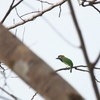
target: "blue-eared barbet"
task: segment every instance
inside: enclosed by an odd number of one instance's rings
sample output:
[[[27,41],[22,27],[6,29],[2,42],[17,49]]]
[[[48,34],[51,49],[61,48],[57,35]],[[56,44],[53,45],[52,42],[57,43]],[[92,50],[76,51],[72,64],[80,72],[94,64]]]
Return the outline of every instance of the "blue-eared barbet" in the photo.
[[[62,62],[70,67],[70,72],[72,72],[73,62],[68,58],[63,55],[59,55],[56,59],[58,59]]]

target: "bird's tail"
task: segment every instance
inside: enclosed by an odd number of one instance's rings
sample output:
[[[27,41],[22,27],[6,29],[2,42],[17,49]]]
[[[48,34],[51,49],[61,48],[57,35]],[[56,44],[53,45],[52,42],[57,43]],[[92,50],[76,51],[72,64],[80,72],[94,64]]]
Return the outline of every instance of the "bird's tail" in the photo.
[[[70,68],[70,73],[72,73],[72,68]]]

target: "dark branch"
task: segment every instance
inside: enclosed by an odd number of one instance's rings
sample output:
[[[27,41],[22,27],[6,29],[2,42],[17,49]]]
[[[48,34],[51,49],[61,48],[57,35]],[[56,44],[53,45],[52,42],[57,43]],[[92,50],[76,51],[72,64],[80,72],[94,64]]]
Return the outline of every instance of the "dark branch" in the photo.
[[[62,9],[61,8],[61,4],[59,7],[60,11],[59,12],[59,17],[60,17]]]
[[[81,5],[84,7],[89,6],[91,6],[100,13],[100,10],[93,5],[95,4],[99,4],[100,2],[99,0],[99,2],[95,2],[96,0],[94,2],[86,1],[83,1]],[[85,4],[85,2],[89,3],[87,4]]]
[[[2,88],[0,87],[1,90],[10,96],[15,100],[18,100],[18,98],[8,92]]]
[[[92,7],[100,13],[100,10],[98,9],[93,5],[91,5]]]
[[[95,93],[97,100],[100,100],[99,92],[98,89],[97,84],[96,84],[94,75],[93,71],[93,67],[94,67],[89,60],[88,56],[84,42],[81,31],[78,24],[74,11],[71,1],[72,0],[68,0],[68,2],[71,12],[74,23],[79,37],[81,44],[81,48],[83,52],[87,65],[89,69],[90,74],[92,83]]]
[[[94,68],[95,66],[100,59],[100,52],[97,58],[93,64]]]
[[[52,5],[54,4],[46,1],[38,0],[36,0],[42,3],[46,3],[47,4]]]
[[[32,11],[34,12],[29,12],[20,16],[21,17],[23,17],[30,14],[35,13],[39,13],[41,11]]]
[[[22,2],[24,0],[21,0],[13,6],[12,9],[14,8]]]
[[[12,10],[14,8],[24,0],[21,0],[13,6],[13,5],[15,1],[16,0],[13,0],[7,12],[1,22],[2,24],[8,16]]]
[[[19,15],[16,7],[15,6],[15,10],[18,17],[23,21],[25,20],[23,19],[22,19],[20,15]]]
[[[35,99],[34,98],[38,93],[37,92],[32,96],[31,100]]]
[[[92,3],[92,5],[96,4],[100,4],[100,1],[92,2],[88,1],[84,0],[86,1],[82,1],[82,5],[83,7],[90,6]],[[86,4],[84,3],[87,2]],[[88,3],[88,4],[87,5],[87,3]]]
[[[12,8],[13,5],[15,0],[13,0],[6,14],[2,20],[1,23],[3,23],[9,14],[11,12]]]
[[[82,65],[77,65],[79,66],[74,66],[73,69],[84,72],[86,72],[91,73],[87,70],[80,69],[80,67],[86,68],[88,66]],[[70,70],[70,68],[69,68],[65,67],[67,68],[61,68],[54,71],[56,72],[66,70]],[[96,76],[95,78],[95,82],[96,80],[99,84],[100,82],[100,81],[96,79]],[[94,69],[99,69],[100,71],[100,68],[94,67]]]
[[[79,66],[75,66],[72,68],[80,71],[89,72],[88,70],[78,69],[81,67],[86,68],[88,66],[82,65],[77,65]],[[69,68],[66,67],[64,68],[63,68],[55,70],[55,72],[61,71],[64,70],[69,70],[71,68],[67,67]]]

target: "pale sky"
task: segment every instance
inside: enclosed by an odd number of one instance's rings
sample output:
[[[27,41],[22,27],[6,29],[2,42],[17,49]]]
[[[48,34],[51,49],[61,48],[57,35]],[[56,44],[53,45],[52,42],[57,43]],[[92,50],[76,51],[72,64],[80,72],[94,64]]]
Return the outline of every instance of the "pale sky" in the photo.
[[[79,38],[72,19],[68,4],[66,3],[61,6],[62,12],[61,11],[61,16],[59,18],[59,7],[57,7],[50,11],[46,13],[41,17],[36,18],[35,20],[27,23],[14,29],[10,30],[14,35],[17,28],[17,37],[21,40],[22,40],[23,34],[24,29],[25,29],[24,38],[24,43],[35,53],[41,58],[55,70],[57,69],[66,67],[66,65],[55,59],[58,55],[62,54],[66,56],[72,60],[75,66],[78,65],[86,65],[83,54],[80,48],[77,48],[80,44]],[[84,38],[86,47],[87,49],[88,55],[92,63],[96,58],[97,56],[100,51],[100,33],[99,35],[100,29],[100,15],[94,8],[90,7],[83,7],[78,4],[77,0],[73,0],[74,9],[77,17],[78,22]],[[71,74],[69,70],[57,72],[61,75],[62,79],[63,78],[69,83],[87,100],[96,100],[93,90],[89,74],[90,73],[78,71],[73,69],[73,71]],[[22,100],[30,100],[32,96],[36,92],[31,89],[19,78],[11,78],[17,75],[12,73],[9,75],[11,71],[7,70],[7,73],[9,76],[8,80],[7,78],[7,83],[9,87],[5,87],[5,89],[16,96]],[[22,15],[29,12],[42,9],[41,8],[41,3],[35,0],[24,0],[17,8],[19,14]],[[13,10],[6,20],[4,24],[7,28],[8,27],[13,24],[13,20],[14,18],[16,23],[21,21],[18,17],[15,12],[15,10]],[[0,20],[2,19],[8,8],[10,3],[8,3],[10,2],[5,0],[1,2],[0,6],[4,10],[0,12]],[[43,100],[45,99],[38,95],[32,100]],[[95,74],[98,80],[100,80],[99,75],[100,77],[100,72],[95,70]],[[48,2],[55,2],[55,3],[60,0],[48,0]],[[1,88],[3,85],[3,79],[1,79],[0,86]],[[1,93],[0,95],[7,97],[8,97],[5,93]],[[44,3],[44,8],[48,7],[48,5]],[[100,90],[100,83],[96,83],[98,84],[99,92]],[[100,67],[100,59],[99,63],[95,66]],[[75,47],[74,47],[68,43],[70,43],[77,47]],[[27,18],[31,16],[30,14],[29,16],[23,18]],[[5,5],[4,5],[6,2],[6,8]],[[2,77],[1,73],[0,77]]]

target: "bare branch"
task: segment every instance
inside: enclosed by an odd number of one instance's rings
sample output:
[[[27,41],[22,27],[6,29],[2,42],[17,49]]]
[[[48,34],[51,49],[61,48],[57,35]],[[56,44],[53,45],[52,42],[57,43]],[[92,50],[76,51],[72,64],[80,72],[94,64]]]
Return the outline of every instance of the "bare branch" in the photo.
[[[95,66],[100,59],[100,52],[97,58],[93,64],[94,68]]]
[[[34,98],[38,93],[37,92],[32,96],[31,100],[35,99]]]
[[[95,78],[95,79],[99,84],[100,82],[100,81]]]
[[[22,19],[20,15],[19,15],[16,7],[15,6],[15,10],[18,17],[23,21],[25,20],[23,19]]]
[[[100,68],[94,67],[94,69],[96,69],[100,70]]]
[[[1,61],[0,64],[0,69],[4,70],[2,71],[4,72],[5,71],[4,67],[1,66]]]
[[[62,1],[55,3],[57,4],[54,4],[46,9],[45,9],[37,14],[32,16],[32,17],[24,20],[24,23],[23,21],[16,24],[12,26],[8,27],[8,29],[11,29],[17,27],[17,26],[25,24],[27,22],[32,21],[36,18],[43,15],[44,13],[49,11],[58,6],[61,5],[67,1],[69,0],[60,0]]]
[[[100,4],[100,1],[93,0],[95,1],[91,2],[93,1],[87,1],[85,0],[80,3],[83,7],[84,7],[96,4]]]
[[[100,2],[100,1],[95,0],[91,1],[88,1],[84,0],[80,3],[78,3],[84,7],[89,6],[91,6],[92,7],[100,13],[100,10],[93,5],[95,4],[99,4]]]
[[[13,9],[14,8],[22,2],[24,0],[21,0],[15,4],[12,8]]]
[[[24,29],[22,38],[22,42],[24,42],[24,38],[25,30],[25,26]]]
[[[77,65],[79,66],[75,66],[72,68],[80,71],[89,72],[88,70],[78,69],[81,67],[87,68],[86,67],[88,66],[82,65]],[[71,68],[67,67],[64,67],[66,68],[63,68],[55,70],[55,72],[61,71],[64,70],[69,70]]]
[[[19,99],[15,96],[11,94],[2,88],[0,87],[1,90],[10,96],[15,100],[17,100]]]
[[[2,20],[1,23],[3,23],[6,18],[9,14],[11,12],[12,8],[13,5],[15,0],[13,0],[6,14]]]
[[[91,5],[92,7],[100,13],[100,10],[98,9],[93,5]]]
[[[60,17],[62,9],[61,8],[61,4],[59,7],[60,11],[59,12],[59,17]]]
[[[52,5],[54,4],[46,1],[40,0],[36,0],[42,3],[46,3],[50,5]]]
[[[32,11],[34,12],[29,12],[25,14],[20,16],[21,17],[23,17],[30,14],[35,13],[39,13],[41,11]]]
[[[79,66],[74,66],[73,69],[84,72],[86,72],[91,73],[87,70],[80,69],[80,67],[86,68],[88,66],[82,65],[77,65]],[[70,68],[64,67],[66,68],[61,68],[54,71],[56,72],[64,70],[70,70]],[[100,82],[100,81],[96,79],[96,76],[95,78],[94,76],[96,82],[97,81],[99,84]],[[93,69],[99,69],[100,71],[100,68],[93,67],[95,68]]]
[[[15,1],[16,0],[13,0],[7,12],[1,22],[2,23],[3,23],[10,13],[14,7],[15,7],[23,1],[24,0],[21,0],[13,6],[13,5]]]

